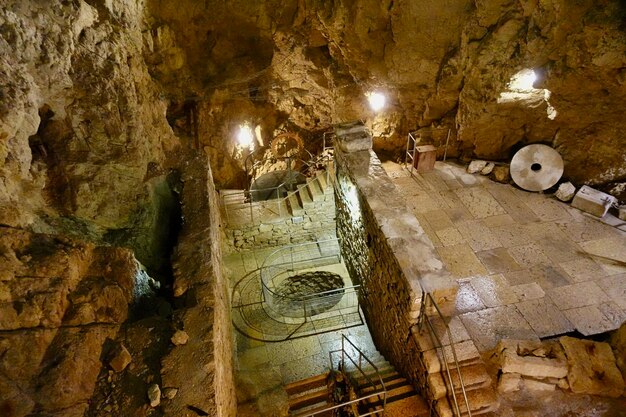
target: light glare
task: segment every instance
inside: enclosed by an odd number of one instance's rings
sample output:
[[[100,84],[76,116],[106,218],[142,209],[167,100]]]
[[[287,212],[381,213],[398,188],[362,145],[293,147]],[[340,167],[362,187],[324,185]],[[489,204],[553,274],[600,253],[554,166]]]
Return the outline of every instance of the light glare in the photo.
[[[245,124],[242,125],[240,125],[238,134],[237,135],[237,139],[239,143],[242,147],[251,147],[254,136],[253,132],[249,125]]]
[[[372,92],[367,95],[367,96],[369,104],[372,110],[377,111],[378,111],[385,107],[386,102],[386,98],[385,97],[382,93],[378,92]]]
[[[524,69],[513,76],[509,85],[509,89],[511,90],[530,91],[534,89],[534,82],[538,79],[533,69]]]

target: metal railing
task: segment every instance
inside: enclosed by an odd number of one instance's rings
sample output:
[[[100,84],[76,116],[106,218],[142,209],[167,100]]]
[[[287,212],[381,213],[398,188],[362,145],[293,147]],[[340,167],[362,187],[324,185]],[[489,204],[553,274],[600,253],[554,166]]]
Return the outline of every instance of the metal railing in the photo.
[[[345,372],[352,367],[363,378],[367,381],[368,385],[372,387],[373,392],[360,396],[355,399],[330,406],[326,408],[301,415],[301,417],[309,417],[326,414],[330,411],[356,404],[357,406],[366,400],[376,397],[382,404],[373,406],[373,409],[362,414],[358,412],[357,417],[364,417],[374,415],[379,415],[384,416],[384,411],[386,406],[387,392],[383,379],[376,365],[355,345],[342,333],[341,345],[341,349],[328,352],[332,372],[339,371]],[[372,368],[374,372],[369,374],[364,371],[364,362]],[[340,355],[340,360],[335,370],[333,355]],[[346,342],[351,350],[358,353],[358,359],[353,357],[350,351],[346,349]]]
[[[348,286],[310,294],[285,294],[280,291],[281,284],[303,270],[342,263],[339,242],[339,238],[320,241],[288,246],[276,250],[266,258],[260,270],[264,308],[279,318],[284,317],[302,319],[305,323],[312,317],[325,312],[332,316],[334,311],[339,313],[349,311],[358,312],[358,294],[359,286]]]
[[[301,192],[304,185],[313,181],[317,181],[319,176],[325,176],[326,184],[334,184],[334,179],[333,166],[330,162],[332,158],[328,155],[320,155],[309,162],[307,169],[319,168],[324,170],[313,177],[307,177],[305,184],[298,185],[295,190],[290,190],[288,186],[284,182],[274,187],[259,189],[254,189],[242,190],[221,195],[221,205],[226,218],[226,223],[231,224],[234,210],[238,212],[238,218],[240,218],[243,212],[249,213],[249,223],[255,224],[268,215],[274,215],[279,217],[286,216],[289,210],[286,202],[291,196]],[[257,201],[253,196],[262,194],[270,195],[275,195],[277,197],[266,200]],[[259,212],[256,216],[254,212]]]
[[[422,296],[419,319],[417,324],[418,330],[421,334],[425,326],[435,340],[436,344],[434,348],[440,350],[442,356],[443,376],[448,382],[452,399],[448,397],[452,402],[453,414],[458,417],[462,415],[457,397],[456,390],[446,353],[446,346],[442,343],[441,338],[437,333],[428,313],[428,310],[434,310],[444,326],[448,339],[454,365],[458,378],[458,385],[463,397],[467,412],[467,417],[471,417],[471,411],[468,400],[467,395],[459,365],[453,338],[450,330],[438,305],[430,293],[422,291]],[[433,415],[433,411],[434,402],[431,402],[431,415]]]

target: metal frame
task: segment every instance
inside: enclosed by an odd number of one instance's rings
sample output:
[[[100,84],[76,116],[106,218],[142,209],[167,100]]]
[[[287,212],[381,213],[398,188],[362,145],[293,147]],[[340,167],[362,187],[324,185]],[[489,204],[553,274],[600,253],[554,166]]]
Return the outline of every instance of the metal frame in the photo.
[[[341,361],[337,368],[337,372],[341,369],[346,369],[346,358],[351,362],[358,371],[368,382],[375,390],[373,393],[361,396],[353,400],[330,406],[326,408],[306,414],[302,414],[301,417],[310,417],[325,413],[349,405],[362,402],[367,399],[374,397],[382,398],[383,403],[372,411],[362,414],[359,413],[357,417],[364,417],[374,415],[379,415],[384,416],[384,412],[386,407],[387,395],[387,391],[382,377],[377,367],[368,357],[364,355],[362,351],[342,333],[341,344],[341,349],[328,352],[331,366],[331,371],[335,371],[333,358],[333,354],[341,354]],[[373,368],[380,387],[380,389],[377,389],[377,384],[363,371],[363,359]],[[345,347],[346,341],[358,354],[358,362],[352,357]]]
[[[420,314],[417,326],[420,334],[426,325],[431,335],[435,338],[437,345],[434,349],[440,349],[443,359],[443,364],[450,388],[454,410],[456,416],[461,417],[462,415],[457,398],[453,381],[444,346],[433,325],[427,313],[428,304],[434,308],[445,327],[456,370],[458,377],[461,391],[467,411],[467,417],[472,416],[457,356],[451,332],[438,305],[430,293],[423,291],[420,309]],[[431,415],[434,404],[431,402]]]

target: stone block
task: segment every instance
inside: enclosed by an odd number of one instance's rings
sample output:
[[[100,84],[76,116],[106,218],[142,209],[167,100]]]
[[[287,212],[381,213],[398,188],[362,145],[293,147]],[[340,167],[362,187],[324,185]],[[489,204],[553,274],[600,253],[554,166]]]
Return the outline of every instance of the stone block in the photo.
[[[557,385],[546,380],[540,380],[529,378],[522,378],[522,383],[527,390],[534,391],[554,391]]]
[[[620,220],[626,221],[626,205],[623,205],[618,207],[618,216]]]
[[[603,217],[612,205],[617,203],[617,199],[610,195],[594,189],[588,186],[582,186],[580,190],[576,194],[572,202],[572,206],[597,217]]]
[[[568,371],[567,363],[558,351],[553,351],[549,354],[554,358],[547,357],[535,356],[534,352],[540,355],[542,354],[542,342],[532,341],[502,340],[498,345],[496,351],[499,355],[503,373],[517,373],[527,377],[542,378],[562,378],[566,376]]]
[[[625,387],[622,375],[616,364],[616,360],[612,350],[608,343],[589,341],[563,336],[559,340],[564,349],[569,366],[569,371],[567,375],[571,390],[575,393],[618,397],[622,395]]]
[[[502,393],[512,392],[520,390],[521,379],[521,375],[516,373],[504,373],[500,375],[498,386],[498,391]]]
[[[560,185],[555,195],[556,198],[564,202],[568,202],[573,199],[576,192],[576,188],[571,182],[567,182]]]

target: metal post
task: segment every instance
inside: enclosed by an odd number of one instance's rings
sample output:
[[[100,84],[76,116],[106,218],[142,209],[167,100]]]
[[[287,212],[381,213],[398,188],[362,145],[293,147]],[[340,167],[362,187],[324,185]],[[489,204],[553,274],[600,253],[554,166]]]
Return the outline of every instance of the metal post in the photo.
[[[451,129],[448,129],[448,132],[445,146],[444,153],[443,161],[445,162],[446,161],[448,145],[451,132]]]

